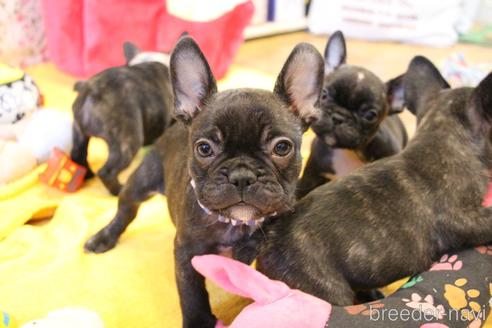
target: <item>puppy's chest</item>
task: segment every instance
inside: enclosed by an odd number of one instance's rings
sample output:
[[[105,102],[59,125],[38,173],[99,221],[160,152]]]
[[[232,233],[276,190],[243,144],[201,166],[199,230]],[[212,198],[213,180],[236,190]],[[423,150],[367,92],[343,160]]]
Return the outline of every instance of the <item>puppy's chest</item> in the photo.
[[[216,252],[224,256],[230,256],[232,253],[232,248],[238,243],[247,240],[251,235],[254,231],[250,227],[242,225],[240,226],[233,226],[228,223],[219,223],[219,229],[216,230],[215,239],[217,244],[216,248]]]
[[[343,176],[347,175],[366,164],[365,160],[363,159],[362,155],[359,155],[356,151],[348,149],[342,149],[334,148],[331,153],[331,167],[335,173],[327,172],[323,172],[323,175],[328,178],[333,180],[334,178]]]

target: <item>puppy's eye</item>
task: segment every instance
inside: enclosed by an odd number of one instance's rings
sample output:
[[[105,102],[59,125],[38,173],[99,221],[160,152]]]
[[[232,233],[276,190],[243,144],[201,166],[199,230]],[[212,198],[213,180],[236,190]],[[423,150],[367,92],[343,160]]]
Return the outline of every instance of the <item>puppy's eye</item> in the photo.
[[[293,148],[292,142],[286,139],[281,139],[274,145],[273,150],[273,154],[280,157],[284,157],[290,154]]]
[[[214,155],[214,152],[212,147],[209,143],[205,141],[202,141],[197,144],[196,149],[197,154],[201,157],[210,157]]]
[[[374,122],[378,117],[378,115],[376,111],[371,109],[367,111],[362,114],[363,119],[369,122]]]

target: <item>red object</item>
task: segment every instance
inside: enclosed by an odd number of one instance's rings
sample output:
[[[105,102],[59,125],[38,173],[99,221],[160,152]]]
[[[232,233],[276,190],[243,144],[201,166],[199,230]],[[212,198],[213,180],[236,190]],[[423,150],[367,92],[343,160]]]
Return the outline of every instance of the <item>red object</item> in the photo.
[[[215,76],[220,79],[226,72],[238,48],[243,40],[243,30],[248,25],[254,10],[251,0],[237,5],[233,10],[214,20],[206,22],[192,22],[171,15],[167,12],[165,0],[68,0],[64,1],[54,0],[43,0],[43,9],[48,49],[50,59],[63,70],[82,77],[88,77],[108,67],[122,65],[124,61],[122,45],[125,41],[131,41],[144,50],[170,52],[181,34],[186,31],[197,41],[208,61]]]
[[[87,169],[73,162],[64,152],[57,148],[55,148],[47,162],[47,167],[44,172],[40,176],[40,181],[57,189],[66,192],[74,192],[78,190],[83,183]]]
[[[488,188],[487,194],[485,196],[482,205],[486,207],[491,207],[492,205],[492,183],[489,183]]]

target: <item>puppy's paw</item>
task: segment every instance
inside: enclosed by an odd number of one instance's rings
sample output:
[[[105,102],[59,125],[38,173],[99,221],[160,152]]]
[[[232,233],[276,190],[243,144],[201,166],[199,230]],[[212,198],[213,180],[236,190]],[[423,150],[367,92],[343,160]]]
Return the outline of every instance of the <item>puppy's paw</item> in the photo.
[[[122,188],[122,185],[118,184],[120,185],[114,186],[109,187],[109,192],[114,196],[118,196]]]
[[[84,180],[88,180],[93,178],[95,175],[93,171],[89,169],[87,169],[87,171],[84,177]]]
[[[86,252],[99,253],[103,253],[115,247],[118,239],[107,232],[103,229],[96,234],[92,237],[85,243],[84,248]]]

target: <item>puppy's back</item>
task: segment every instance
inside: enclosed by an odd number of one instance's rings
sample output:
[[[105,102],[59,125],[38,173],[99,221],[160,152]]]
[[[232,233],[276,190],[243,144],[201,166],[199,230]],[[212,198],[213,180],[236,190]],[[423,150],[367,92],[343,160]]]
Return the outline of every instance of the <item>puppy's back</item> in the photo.
[[[267,233],[266,240],[260,252],[260,268],[272,278],[282,280],[292,287],[307,291],[325,299],[334,299],[329,295],[323,295],[323,286],[332,282],[320,278],[343,275],[354,288],[370,288],[379,287],[399,277],[415,273],[430,265],[435,257],[446,247],[445,240],[438,241],[440,225],[447,225],[455,219],[470,216],[469,208],[478,208],[486,188],[486,181],[479,174],[485,170],[479,158],[479,149],[475,145],[462,117],[471,89],[449,91],[442,91],[436,99],[436,104],[424,118],[413,140],[400,154],[366,165],[353,173],[317,188],[299,201],[294,214],[280,216],[265,229]],[[410,251],[409,259],[386,266],[381,264],[387,259],[400,258]],[[381,266],[388,267],[381,272]]]

